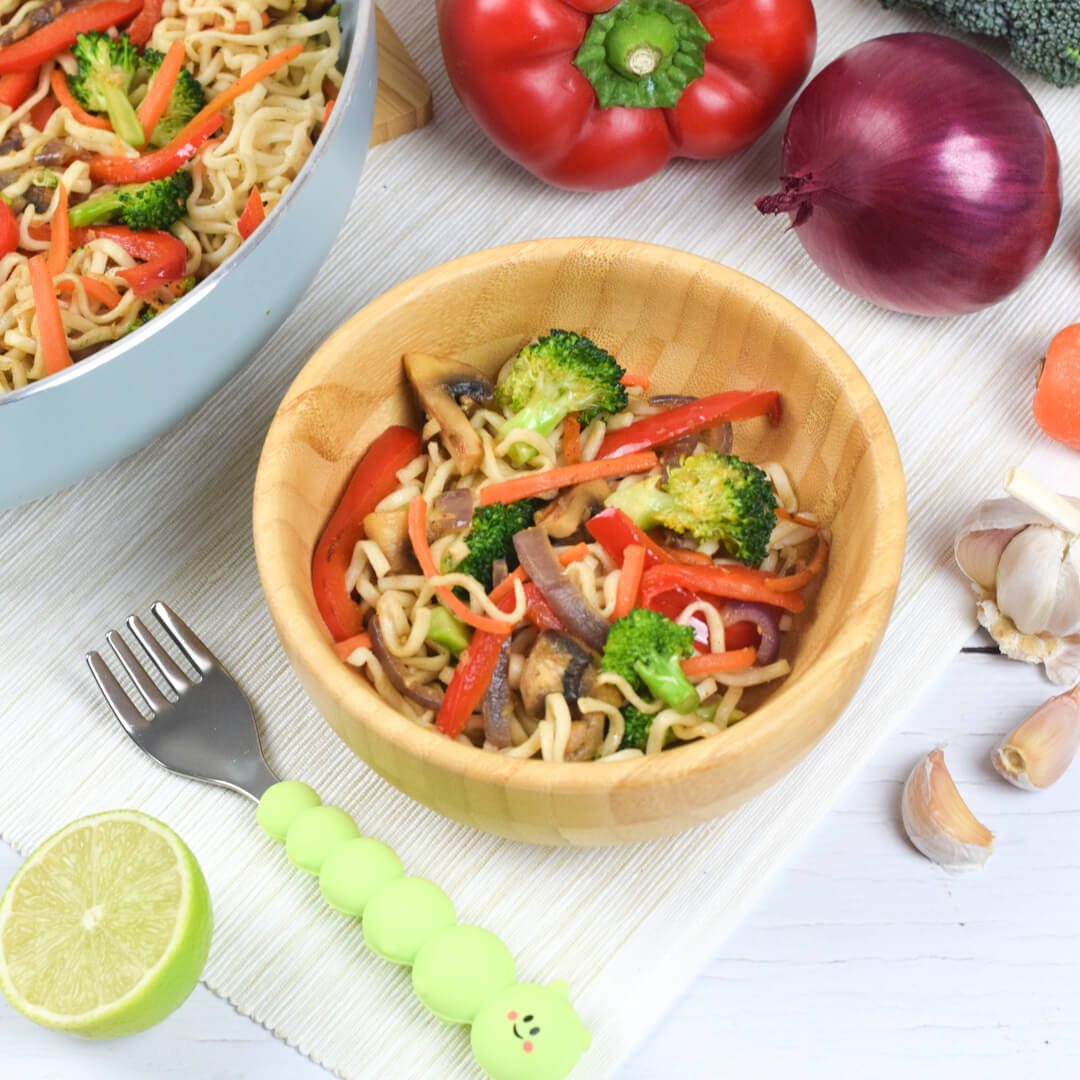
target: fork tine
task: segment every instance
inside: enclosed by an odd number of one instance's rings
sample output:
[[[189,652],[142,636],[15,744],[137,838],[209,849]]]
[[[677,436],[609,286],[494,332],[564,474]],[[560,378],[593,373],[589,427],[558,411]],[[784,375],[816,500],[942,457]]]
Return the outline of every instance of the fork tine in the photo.
[[[127,619],[127,626],[172,687],[179,694],[189,690],[193,684],[181,669],[164,649],[138,616],[132,616]]]
[[[165,603],[158,601],[153,604],[151,609],[158,620],[195,667],[205,674],[214,669],[222,669],[217,659],[190,628]]]
[[[167,709],[170,704],[134,655],[122,637],[116,631],[111,631],[106,634],[106,640],[154,714],[158,714]]]
[[[133,704],[116,679],[107,665],[96,651],[90,651],[86,657],[87,663],[98,686],[117,719],[127,732],[134,736],[135,732],[147,727],[149,723]]]

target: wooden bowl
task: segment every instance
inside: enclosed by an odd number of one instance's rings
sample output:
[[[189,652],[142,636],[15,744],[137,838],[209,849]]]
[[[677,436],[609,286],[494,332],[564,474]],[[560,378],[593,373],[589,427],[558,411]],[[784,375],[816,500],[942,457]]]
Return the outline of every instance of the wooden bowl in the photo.
[[[897,447],[880,405],[855,364],[815,322],[766,286],[703,258],[665,248],[615,239],[551,239],[512,245],[459,258],[401,284],[354,315],[320,347],[292,384],[269,430],[258,470],[254,500],[255,552],[268,605],[287,655],[321,713],[350,748],[393,785],[442,814],[495,834],[542,844],[597,845],[654,838],[707,821],[744,802],[790,770],[828,730],[853,695],[874,654],[888,620],[900,574],[906,527],[905,488]],[[704,394],[724,389],[779,388],[785,415],[778,429],[759,419],[735,424],[735,451],[755,461],[780,460],[791,476],[802,508],[814,511],[832,530],[832,548],[823,587],[784,642],[793,670],[748,718],[719,735],[643,759],[612,763],[552,763],[515,759],[461,745],[414,724],[381,700],[366,681],[336,657],[314,602],[309,571],[316,539],[371,438],[393,423],[417,423],[417,410],[402,373],[401,356],[407,350],[452,355],[492,373],[530,338],[553,327],[579,330],[612,352],[629,371],[650,373],[653,392]]]

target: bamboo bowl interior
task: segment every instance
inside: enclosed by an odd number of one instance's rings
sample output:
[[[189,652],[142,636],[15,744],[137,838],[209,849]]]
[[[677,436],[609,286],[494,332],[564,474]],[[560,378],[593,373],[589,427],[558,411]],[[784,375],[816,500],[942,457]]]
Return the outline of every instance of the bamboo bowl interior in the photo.
[[[899,580],[906,525],[904,479],[893,435],[873,392],[850,359],[820,327],[782,297],[743,275],[693,255],[623,240],[570,239],[534,241],[466,256],[405,282],[355,314],[309,360],[284,398],[265,441],[256,482],[254,512],[256,555],[267,602],[286,653],[318,709],[348,745],[391,783],[440,813],[488,831],[535,843],[592,845],[647,839],[707,821],[753,796],[789,770],[826,732],[854,693],[881,639]],[[778,388],[785,416],[777,429],[762,419],[735,424],[734,451],[754,461],[781,461],[793,481],[801,508],[816,512],[833,533],[830,560],[821,586],[782,647],[794,670],[775,689],[759,691],[756,711],[721,735],[638,760],[610,764],[521,761],[457,744],[415,725],[381,700],[364,680],[336,658],[314,603],[308,568],[317,537],[369,442],[389,424],[420,421],[400,365],[406,351],[453,355],[492,374],[521,344],[555,326],[585,333],[614,354],[626,369],[651,375],[651,392],[705,394],[723,389]]]

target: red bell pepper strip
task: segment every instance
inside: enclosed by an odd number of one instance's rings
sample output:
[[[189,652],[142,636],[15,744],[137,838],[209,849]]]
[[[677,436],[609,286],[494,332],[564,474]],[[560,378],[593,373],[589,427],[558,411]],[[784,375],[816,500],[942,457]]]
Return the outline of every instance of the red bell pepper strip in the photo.
[[[163,0],[144,0],[141,10],[132,21],[128,29],[128,35],[133,44],[142,49],[148,42],[156,25],[161,19],[163,4]]]
[[[0,198],[0,258],[16,250],[19,238],[18,221],[13,211],[6,201]]]
[[[403,426],[391,426],[376,438],[357,465],[343,494],[319,537],[312,557],[311,572],[313,592],[317,607],[335,643],[364,632],[363,612],[345,587],[345,573],[351,561],[356,542],[363,538],[363,518],[398,485],[396,474],[420,453],[422,444],[418,432]]]
[[[540,630],[549,629],[563,631],[563,625],[548,604],[538,586],[531,582],[527,582],[523,586],[527,605],[525,614],[525,618],[535,627]]]
[[[138,13],[143,6],[143,0],[102,0],[72,8],[51,22],[18,41],[0,50],[0,74],[27,71],[38,67],[75,42],[79,34],[94,31],[103,31],[126,21]]]
[[[13,110],[21,106],[37,85],[39,70],[35,68],[31,68],[24,71],[13,72],[0,76],[0,105],[5,105]]]
[[[437,716],[435,726],[443,734],[453,738],[463,731],[470,717],[480,704],[494,672],[498,657],[506,636],[477,629],[455,668]],[[503,597],[497,605],[501,611],[511,612],[517,599],[511,594]]]
[[[630,455],[665,444],[683,436],[728,422],[747,419],[767,414],[772,425],[777,427],[781,418],[781,395],[775,391],[726,391],[705,397],[641,419],[620,430],[609,433],[602,442],[597,455],[598,459]]]
[[[132,183],[141,183],[170,176],[186,163],[221,125],[223,121],[220,113],[214,113],[200,119],[201,113],[164,147],[150,153],[134,157],[118,156],[99,156],[90,160],[89,169],[91,178],[97,182],[117,185]]]
[[[29,112],[30,123],[37,131],[43,131],[49,119],[58,107],[58,103],[54,96],[50,94],[40,100],[32,106]]]
[[[94,226],[89,230],[92,235],[113,240],[130,255],[147,261],[137,266],[118,270],[117,274],[125,279],[137,296],[145,295],[158,287],[183,277],[186,268],[187,250],[183,242],[172,234],[159,230],[135,231],[123,226]]]
[[[245,241],[250,236],[257,226],[265,220],[265,214],[260,193],[254,186],[238,221],[238,230],[241,236]]]
[[[53,281],[44,255],[36,255],[29,259],[29,269],[33,298],[37,319],[37,334],[46,370],[51,375],[69,366],[72,362]]]
[[[762,603],[782,608],[793,613],[801,612],[806,605],[800,591],[779,592],[770,588],[766,582],[773,580],[770,575],[751,568],[733,565],[719,565],[701,567],[678,564],[665,564],[651,567],[644,572],[641,593],[647,605],[649,598],[679,586],[703,594]]]
[[[750,145],[777,117],[810,70],[816,43],[816,23],[811,0],[624,0],[616,6],[609,0],[436,0],[442,52],[452,86],[468,112],[498,147],[541,179],[558,186],[582,190],[610,189],[635,183],[657,172],[673,156],[707,159],[723,157]]]

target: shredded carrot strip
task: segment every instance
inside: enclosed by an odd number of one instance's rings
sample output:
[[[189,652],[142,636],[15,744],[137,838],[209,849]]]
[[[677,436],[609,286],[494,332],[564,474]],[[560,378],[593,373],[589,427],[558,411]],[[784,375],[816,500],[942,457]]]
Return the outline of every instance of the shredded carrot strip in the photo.
[[[618,619],[628,615],[635,605],[639,591],[647,553],[642,545],[630,544],[624,548],[623,559],[612,618]]]
[[[336,100],[336,98],[329,98],[326,102],[322,123],[322,126],[325,127],[329,121],[332,110]]]
[[[50,83],[54,94],[60,106],[68,109],[75,121],[86,126],[108,131],[113,130],[107,118],[92,114],[83,109],[72,94],[68,86],[66,78],[62,70],[58,67],[53,69],[50,78]]]
[[[640,374],[627,373],[619,380],[624,387],[640,387],[646,389],[650,386],[650,379],[648,375]]]
[[[819,523],[792,513],[777,507],[775,511],[776,516],[784,520],[820,531],[821,527]]]
[[[87,275],[79,275],[78,279],[88,296],[107,308],[112,308],[118,305],[122,298],[120,293],[109,283],[99,278]],[[67,277],[56,282],[56,290],[61,291],[75,291],[77,282],[71,277]]]
[[[180,72],[185,53],[185,45],[181,38],[171,44],[148,88],[147,93],[137,112],[137,117],[142,127],[146,140],[149,140],[167,106]]]
[[[37,335],[47,373],[53,374],[71,365],[71,359],[53,281],[44,256],[36,255],[29,259],[29,268],[33,297],[37,318]]]
[[[56,277],[64,271],[70,252],[70,227],[68,217],[68,195],[64,183],[59,181],[57,203],[50,225],[50,243],[46,263],[51,276]]]
[[[823,569],[828,555],[829,547],[823,533],[819,531],[817,547],[809,563],[803,571],[790,575],[766,579],[763,585],[772,590],[778,592],[790,592],[800,589],[808,583]]]
[[[425,577],[429,579],[439,576],[426,536],[427,505],[422,495],[415,495],[409,504],[407,519],[409,537],[418,562]],[[436,591],[443,603],[456,615],[474,628],[502,636],[509,634],[514,625],[508,621],[476,614],[449,589],[444,586],[436,586]]]
[[[578,484],[594,479],[643,472],[657,465],[656,455],[650,451],[640,453],[582,463],[529,473],[482,487],[479,493],[479,502],[481,506],[499,502],[510,503],[548,491]]]
[[[712,565],[712,559],[702,552],[688,549],[682,549],[665,545],[657,545],[672,561],[688,565],[698,565],[703,566]]]
[[[364,631],[338,642],[333,643],[333,649],[340,659],[346,661],[353,651],[360,647],[370,648],[372,643],[369,635]]]
[[[489,597],[493,603],[497,603],[512,591],[514,581],[527,582],[527,576],[523,568],[519,566],[491,591]],[[557,557],[561,566],[565,567],[584,558],[589,553],[587,543],[581,542],[558,553]]]
[[[574,465],[581,462],[581,440],[580,435],[581,431],[577,412],[568,414],[564,422],[564,456],[568,465]]]
[[[694,677],[729,671],[741,670],[752,666],[756,658],[756,647],[748,646],[740,649],[717,653],[704,653],[682,661],[680,666],[687,677]]]

